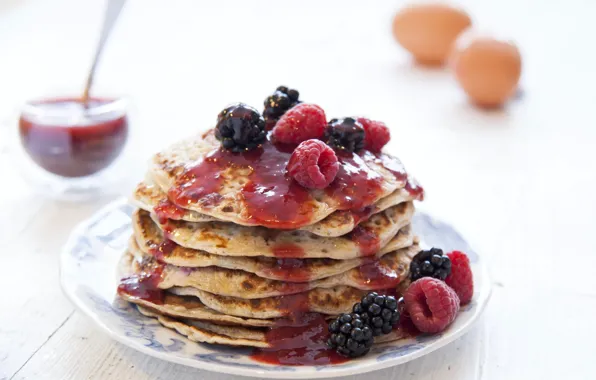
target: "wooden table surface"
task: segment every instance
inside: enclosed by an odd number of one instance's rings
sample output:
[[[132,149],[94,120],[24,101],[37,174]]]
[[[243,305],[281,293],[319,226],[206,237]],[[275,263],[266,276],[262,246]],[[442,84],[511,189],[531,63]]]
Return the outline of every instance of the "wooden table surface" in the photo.
[[[388,150],[398,155],[426,188],[428,196],[422,208],[455,224],[488,262],[494,286],[493,297],[481,322],[463,338],[429,355],[404,365],[370,374],[379,379],[595,379],[596,303],[596,196],[596,51],[594,47],[596,1],[467,1],[463,3],[481,29],[510,37],[520,45],[524,59],[521,97],[500,111],[482,112],[469,105],[447,70],[416,67],[391,39],[390,22],[399,1],[187,1],[130,0],[108,46],[96,80],[98,93],[124,93],[133,100],[133,132],[124,162],[127,174],[104,198],[86,203],[58,202],[36,194],[20,173],[15,136],[15,111],[26,98],[81,89],[99,30],[103,6],[102,1],[7,0],[0,2],[0,222],[0,379],[231,379],[236,377],[181,367],[140,354],[108,338],[66,300],[59,287],[58,254],[72,227],[118,195],[127,195],[136,181],[142,178],[147,157],[167,143],[213,125],[217,113],[229,102],[242,101],[259,107],[265,96],[281,83],[299,88],[303,98],[322,105],[330,116],[361,114],[387,121],[393,137]]]

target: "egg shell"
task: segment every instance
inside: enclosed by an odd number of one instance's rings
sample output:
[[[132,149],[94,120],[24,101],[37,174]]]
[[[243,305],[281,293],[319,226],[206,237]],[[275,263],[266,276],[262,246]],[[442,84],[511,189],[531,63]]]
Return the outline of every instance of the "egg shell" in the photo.
[[[418,62],[425,64],[435,65],[444,63],[448,57],[453,43],[461,32],[470,26],[472,22],[469,16],[462,10],[446,4],[436,3],[411,5],[399,11],[393,21],[393,35],[398,42],[415,57]]]
[[[450,65],[453,69],[457,80],[470,99],[479,106],[492,108],[502,106],[510,97],[515,94],[521,74],[522,62],[520,52],[516,45],[511,42],[485,36],[471,37],[464,35],[455,45],[450,60]]]

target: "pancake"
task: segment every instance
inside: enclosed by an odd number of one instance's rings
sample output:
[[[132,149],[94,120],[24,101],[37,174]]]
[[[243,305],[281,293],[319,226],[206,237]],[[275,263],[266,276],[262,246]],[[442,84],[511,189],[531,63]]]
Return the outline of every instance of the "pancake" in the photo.
[[[176,295],[169,292],[165,292],[164,303],[156,303],[130,296],[124,293],[120,295],[122,298],[157,313],[168,316],[180,318],[190,319],[215,322],[221,325],[266,327],[276,325],[276,319],[256,319],[237,317],[224,314],[208,308],[196,297],[185,297]]]
[[[202,134],[186,139],[155,155],[150,162],[149,172],[154,181],[178,206],[207,215],[219,220],[246,226],[262,226],[281,229],[294,229],[314,224],[338,210],[359,209],[371,205],[406,185],[407,177],[400,161],[383,153],[376,156],[368,152],[361,155],[350,153],[338,156],[340,169],[333,183],[326,190],[311,190],[303,188],[287,175],[286,166],[293,149],[276,147],[267,140],[260,149],[244,154],[233,153],[220,149],[221,144],[215,137],[212,129]],[[256,176],[258,181],[252,182]]]
[[[184,247],[168,241],[164,242],[162,232],[147,213],[137,213],[134,217],[135,232],[134,237],[136,244],[129,243],[131,252],[137,256],[141,254],[158,256],[160,261],[176,266],[192,268],[214,266],[230,269],[240,269],[252,273],[264,278],[294,282],[299,282],[307,280],[316,280],[344,272],[358,266],[363,262],[363,258],[358,258],[347,260],[340,260],[320,258],[295,260],[271,257],[256,257],[224,256]],[[407,225],[385,246],[375,255],[378,257],[395,250],[411,246],[417,240],[412,233],[410,225]],[[287,269],[292,269],[289,277]],[[135,246],[140,248],[135,251]]]
[[[221,325],[233,325],[246,326],[265,327],[283,324],[284,319],[255,319],[238,317],[224,314],[207,307],[196,297],[190,296],[181,296],[165,291],[162,302],[157,302],[133,296],[124,292],[118,292],[119,296],[123,299],[156,313],[174,317],[181,318],[215,322]],[[118,268],[118,276],[121,278],[128,277],[134,273],[132,266],[134,256],[126,252],[119,261]]]
[[[317,288],[331,288],[343,285],[365,290],[372,290],[394,288],[406,278],[411,258],[421,250],[416,245],[389,253],[378,260],[373,260],[367,264],[330,277],[313,281],[291,283],[263,278],[251,273],[235,269],[229,269],[213,266],[198,268],[190,268],[158,264],[152,256],[137,256],[132,263],[133,273],[150,273],[156,265],[160,265],[161,280],[158,286],[162,289],[168,289],[174,287],[193,287],[208,292],[220,295],[246,299],[257,299],[298,293]]]
[[[144,315],[155,318],[164,326],[175,330],[179,333],[185,336],[190,340],[196,342],[215,344],[222,344],[232,346],[236,346],[259,347],[264,348],[269,347],[269,343],[265,341],[263,332],[256,331],[252,331],[246,328],[237,326],[221,326],[210,323],[193,321],[187,320],[183,322],[154,312],[143,307],[139,307],[139,311]]]
[[[155,208],[162,202],[167,201],[167,194],[160,189],[151,179],[146,179],[137,185],[134,191],[131,199],[131,203],[143,210],[150,212],[153,212]],[[179,219],[192,222],[202,222],[217,221],[217,219],[211,216],[190,210],[183,209],[182,213],[179,217]]]
[[[258,348],[267,348],[272,346],[266,339],[266,330],[259,328],[251,328],[222,326],[215,324],[182,319],[174,319],[154,312],[144,307],[139,307],[139,311],[143,314],[149,317],[156,318],[160,324],[176,331],[185,336],[190,340],[196,342],[219,344],[224,344],[234,346],[242,346]],[[407,336],[402,330],[397,329],[388,334],[374,338],[374,343],[379,344],[401,339]]]
[[[178,295],[193,296],[197,297],[208,307],[225,314],[248,318],[267,319],[285,317],[295,311],[314,312],[329,315],[336,315],[346,312],[350,312],[354,304],[369,292],[346,286],[339,286],[334,288],[318,288],[302,293],[291,295],[248,300],[239,298],[222,296],[207,292],[191,287],[171,288],[170,292]]]
[[[414,211],[413,202],[405,202],[374,215],[367,221],[358,226],[354,231],[347,235],[331,238],[318,236],[305,231],[281,231],[260,227],[248,227],[219,222],[196,223],[180,221],[170,221],[165,227],[168,232],[167,237],[181,246],[220,255],[253,257],[258,256],[276,257],[349,259],[374,255],[393,239],[400,229],[409,224]],[[140,210],[135,213],[141,216],[148,213]]]
[[[365,220],[372,214],[377,213],[403,202],[411,201],[416,199],[415,195],[402,188],[381,199],[373,205],[364,209],[357,213],[347,210],[336,211],[331,214],[322,220],[313,224],[299,228],[301,230],[308,231],[319,236],[334,237],[343,235],[352,231],[360,222]],[[150,180],[146,180],[138,184],[133,194],[132,201],[135,205],[144,210],[152,213],[159,205],[168,202],[167,195],[156,185]],[[175,214],[175,219],[193,222],[203,222],[218,221],[214,217],[194,211],[180,208],[180,213]]]

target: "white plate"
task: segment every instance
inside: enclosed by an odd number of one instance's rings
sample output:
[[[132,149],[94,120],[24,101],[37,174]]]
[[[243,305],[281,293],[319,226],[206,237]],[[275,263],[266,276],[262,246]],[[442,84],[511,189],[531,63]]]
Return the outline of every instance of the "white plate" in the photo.
[[[250,350],[196,343],[162,326],[154,319],[142,316],[133,305],[116,298],[117,279],[116,270],[117,262],[125,249],[131,232],[131,214],[134,208],[122,200],[110,204],[82,223],[74,230],[61,255],[61,283],[64,291],[71,301],[114,339],[141,352],[168,361],[207,370],[240,375],[267,378],[318,378],[350,375],[376,370],[407,362],[438,349],[464,334],[480,316],[490,297],[490,282],[481,260],[453,228],[422,213],[416,215],[413,222],[415,230],[426,246],[436,246],[447,250],[460,249],[470,256],[475,282],[475,293],[473,301],[462,309],[455,322],[443,333],[430,336],[423,336],[377,346],[365,357],[342,364],[322,366],[284,366],[263,364],[250,359]]]

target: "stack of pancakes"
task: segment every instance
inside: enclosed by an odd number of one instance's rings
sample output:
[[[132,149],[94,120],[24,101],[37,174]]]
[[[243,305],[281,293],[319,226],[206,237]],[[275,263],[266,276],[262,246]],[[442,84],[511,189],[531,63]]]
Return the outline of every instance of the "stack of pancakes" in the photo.
[[[277,326],[292,324],[301,313],[319,313],[327,319],[350,311],[355,303],[372,290],[393,293],[404,284],[412,257],[420,251],[410,225],[414,210],[413,201],[423,199],[422,189],[406,174],[398,160],[383,153],[358,152],[339,156],[340,171],[329,189],[315,190],[301,188],[284,171],[291,152],[267,142],[258,152],[236,153],[224,152],[211,131],[181,142],[154,156],[145,180],[136,187],[133,199],[138,208],[133,215],[134,232],[127,251],[121,262],[122,279],[119,289],[119,296],[138,305],[140,311],[195,341],[241,346],[270,347],[266,332]],[[381,337],[384,341],[400,338],[398,333]]]

